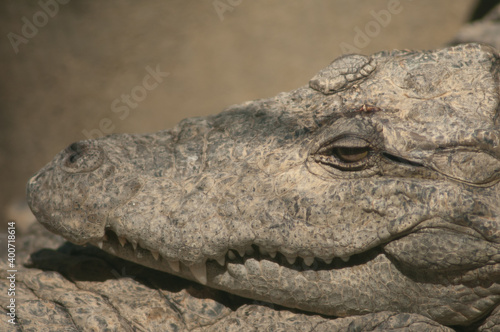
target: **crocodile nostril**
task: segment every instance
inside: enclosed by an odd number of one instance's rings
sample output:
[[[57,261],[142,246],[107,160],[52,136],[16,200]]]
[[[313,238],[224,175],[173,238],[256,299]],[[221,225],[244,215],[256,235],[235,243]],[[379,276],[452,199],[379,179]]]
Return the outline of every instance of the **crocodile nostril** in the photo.
[[[61,165],[64,170],[71,173],[90,172],[100,167],[104,160],[104,153],[101,147],[94,142],[84,141],[71,144],[63,153],[65,156]]]
[[[70,155],[68,159],[70,163],[75,163],[77,161],[78,157],[78,155],[77,154],[73,154],[71,155]]]
[[[72,143],[69,147],[69,151],[70,150],[77,152],[82,145],[82,144],[78,142],[74,142],[76,143]]]

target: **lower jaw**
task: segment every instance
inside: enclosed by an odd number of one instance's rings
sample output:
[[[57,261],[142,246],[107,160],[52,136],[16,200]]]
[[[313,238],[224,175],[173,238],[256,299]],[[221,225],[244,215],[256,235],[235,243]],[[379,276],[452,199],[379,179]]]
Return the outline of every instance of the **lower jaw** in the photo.
[[[341,317],[364,314],[382,311],[399,311],[398,305],[393,305],[389,299],[386,289],[378,294],[371,290],[382,285],[370,285],[378,268],[386,264],[392,264],[385,256],[377,250],[372,250],[370,254],[370,259],[363,259],[363,264],[356,264],[356,257],[351,258],[350,262],[341,267],[328,269],[315,266],[296,268],[284,266],[276,262],[264,259],[247,258],[242,262],[227,262],[225,269],[215,264],[207,265],[208,285],[240,296],[278,304],[283,306],[326,315]]]
[[[384,311],[418,313],[446,325],[464,325],[479,318],[482,314],[476,312],[475,317],[460,312],[457,308],[469,306],[474,307],[476,303],[461,303],[460,298],[450,298],[450,294],[460,294],[461,297],[474,294],[473,290],[461,285],[448,286],[436,284],[416,282],[401,272],[378,247],[363,254],[353,256],[348,263],[337,262],[337,268],[335,262],[329,265],[298,266],[265,259],[248,257],[227,261],[223,267],[210,259],[206,264],[206,285],[221,290],[250,299],[269,302],[318,314],[340,317],[359,315]],[[178,271],[174,271],[162,258],[155,259],[149,251],[138,247],[134,252],[127,246],[123,247],[114,243],[104,243],[102,249],[121,258],[158,270],[199,282],[188,267],[181,263]]]

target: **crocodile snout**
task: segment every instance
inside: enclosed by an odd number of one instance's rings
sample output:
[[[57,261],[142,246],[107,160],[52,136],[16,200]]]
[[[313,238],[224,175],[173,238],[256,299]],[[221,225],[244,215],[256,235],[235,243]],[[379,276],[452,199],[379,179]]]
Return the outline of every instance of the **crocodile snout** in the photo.
[[[95,193],[103,191],[103,180],[113,167],[106,165],[106,154],[101,142],[95,141],[81,141],[72,144],[62,151],[49,163],[29,180],[27,187],[27,201],[32,211],[39,221],[49,229],[59,233],[76,243],[86,243],[91,239],[103,237],[106,217],[98,206],[104,200]],[[84,228],[86,235],[82,238],[78,236]],[[106,207],[112,204],[105,202]]]

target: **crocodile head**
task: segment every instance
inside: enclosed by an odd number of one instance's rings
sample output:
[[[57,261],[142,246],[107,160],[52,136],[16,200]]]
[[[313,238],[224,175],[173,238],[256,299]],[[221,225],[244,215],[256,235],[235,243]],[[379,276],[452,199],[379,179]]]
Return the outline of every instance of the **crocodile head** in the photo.
[[[273,98],[236,105],[217,115],[184,120],[173,129],[142,135],[121,134],[72,144],[28,182],[28,202],[39,221],[52,231],[77,244],[90,243],[120,257],[243,296],[328,315],[345,316],[384,311],[420,313],[446,325],[466,325],[489,313],[500,301],[500,193],[499,58],[493,49],[475,43],[429,52],[392,51],[367,56],[355,55],[341,57],[314,76],[309,85]]]

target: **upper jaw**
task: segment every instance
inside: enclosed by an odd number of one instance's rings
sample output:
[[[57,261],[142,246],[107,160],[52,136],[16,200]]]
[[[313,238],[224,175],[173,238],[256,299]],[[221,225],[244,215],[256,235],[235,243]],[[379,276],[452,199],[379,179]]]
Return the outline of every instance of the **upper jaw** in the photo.
[[[446,252],[452,253],[463,249],[463,256],[469,256],[471,251],[460,243],[488,248],[485,252],[498,251],[498,246],[484,240],[483,236],[477,231],[471,228],[439,218],[432,218],[424,220],[419,220],[417,224],[400,233],[393,235],[387,233],[387,239],[379,238],[379,242],[371,242],[370,245],[347,255],[338,255],[332,254],[326,257],[320,257],[312,255],[305,255],[286,249],[270,250],[264,246],[258,245],[258,238],[250,245],[221,249],[219,253],[212,255],[198,255],[198,260],[186,260],[179,256],[169,256],[163,254],[162,248],[149,245],[141,239],[125,235],[118,235],[112,228],[108,228],[104,237],[90,242],[112,253],[131,260],[139,260],[142,265],[142,259],[148,258],[152,267],[168,272],[185,276],[180,270],[189,271],[188,277],[203,284],[207,284],[206,270],[212,263],[224,269],[227,262],[234,264],[241,264],[247,259],[267,260],[298,271],[307,270],[342,268],[364,263],[364,257],[368,257],[370,252],[379,252],[383,250],[398,261],[407,264],[417,264],[420,256],[419,252],[407,251],[406,256],[401,254],[400,247],[406,243],[411,246],[413,239],[439,239],[445,236],[451,237],[455,243],[452,248],[443,247],[438,249],[443,251],[439,256],[436,252],[436,261],[427,248],[427,256],[422,258],[424,264],[430,263],[428,269],[449,269],[449,262],[438,257]],[[489,262],[491,257],[477,258],[481,261]],[[419,265],[419,269],[426,269],[426,265]],[[460,269],[460,265],[454,265],[453,269]],[[464,269],[472,267],[464,264]]]
[[[367,259],[365,255],[359,255],[340,257],[333,257],[329,259],[323,259],[311,256],[307,257],[302,257],[295,255],[285,255],[279,252],[268,252],[264,249],[260,248],[256,245],[252,245],[245,250],[228,249],[226,253],[216,258],[204,258],[202,262],[194,263],[163,257],[158,250],[152,250],[142,247],[138,241],[121,236],[117,236],[114,232],[108,229],[104,237],[97,240],[90,241],[90,243],[106,251],[123,258],[160,270],[192,279],[202,284],[207,284],[207,269],[211,270],[226,271],[230,264],[245,264],[246,260],[251,259],[260,261],[265,260],[277,263],[281,266],[297,271],[306,271],[336,269],[355,265]]]

